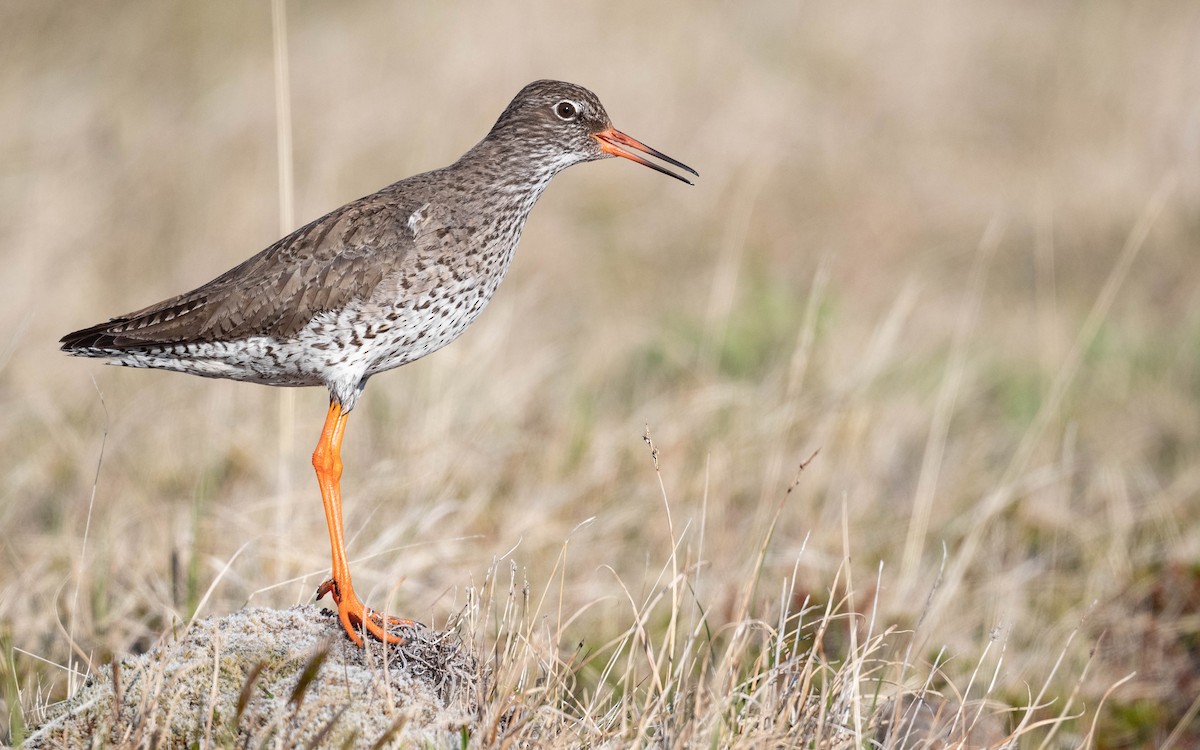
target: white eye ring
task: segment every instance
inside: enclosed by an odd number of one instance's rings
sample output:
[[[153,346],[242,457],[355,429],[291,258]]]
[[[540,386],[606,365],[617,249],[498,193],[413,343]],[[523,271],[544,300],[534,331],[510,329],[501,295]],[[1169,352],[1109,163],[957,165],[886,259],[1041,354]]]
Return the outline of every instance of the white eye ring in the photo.
[[[564,99],[556,104],[553,109],[555,115],[564,121],[571,121],[576,119],[582,110],[582,106],[573,101]]]

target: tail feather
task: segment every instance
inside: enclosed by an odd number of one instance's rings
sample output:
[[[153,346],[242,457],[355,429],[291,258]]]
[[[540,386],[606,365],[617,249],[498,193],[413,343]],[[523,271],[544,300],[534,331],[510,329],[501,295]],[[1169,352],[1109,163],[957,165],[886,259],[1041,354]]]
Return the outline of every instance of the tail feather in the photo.
[[[103,357],[129,350],[146,347],[150,342],[124,334],[121,329],[129,322],[129,318],[115,318],[109,321],[72,332],[65,335],[59,341],[61,351],[77,356]]]

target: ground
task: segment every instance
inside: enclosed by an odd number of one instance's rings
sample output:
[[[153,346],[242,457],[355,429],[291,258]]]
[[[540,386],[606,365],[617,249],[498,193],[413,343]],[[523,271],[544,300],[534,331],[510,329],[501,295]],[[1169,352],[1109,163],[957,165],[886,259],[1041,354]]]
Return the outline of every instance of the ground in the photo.
[[[49,707],[24,742],[25,748],[84,747],[98,734],[113,746],[193,747],[198,741],[204,746],[266,747],[278,742],[284,747],[370,745],[386,737],[398,746],[457,747],[473,720],[483,676],[480,665],[454,634],[415,628],[398,630],[410,640],[402,646],[385,648],[376,641],[361,649],[344,636],[335,617],[313,605],[287,609],[247,608],[229,616],[198,621],[178,640],[171,638],[141,656],[122,658],[100,668],[71,699]]]

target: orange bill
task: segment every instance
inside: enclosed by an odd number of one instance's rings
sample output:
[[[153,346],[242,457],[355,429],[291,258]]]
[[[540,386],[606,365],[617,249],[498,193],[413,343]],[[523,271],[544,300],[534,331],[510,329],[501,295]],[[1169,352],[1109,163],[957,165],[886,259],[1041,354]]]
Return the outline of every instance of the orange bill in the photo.
[[[593,135],[601,144],[601,150],[610,155],[626,158],[691,185],[692,181],[649,160],[635,153],[631,149],[647,154],[697,176],[698,172],[679,161],[660,152],[611,127]]]

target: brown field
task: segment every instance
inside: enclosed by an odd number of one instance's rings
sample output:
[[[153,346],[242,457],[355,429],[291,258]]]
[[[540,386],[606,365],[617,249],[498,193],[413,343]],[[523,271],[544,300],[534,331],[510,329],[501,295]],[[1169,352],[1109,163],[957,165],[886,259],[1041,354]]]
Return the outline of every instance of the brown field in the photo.
[[[461,340],[426,360],[373,379],[348,429],[344,491],[356,585],[370,603],[440,626],[465,614],[458,627],[503,662],[492,708],[517,700],[570,726],[555,744],[755,745],[773,741],[867,747],[885,699],[906,690],[966,700],[964,715],[993,715],[1021,747],[1195,747],[1200,737],[1200,6],[1194,2],[907,2],[891,3],[437,3],[291,3],[287,9],[296,225],[403,176],[451,162],[483,135],[516,90],[535,77],[565,78],[596,90],[619,128],[699,169],[694,189],[615,159],[560,175],[532,215],[513,269],[489,309]],[[310,461],[327,395],[107,367],[58,353],[59,335],[198,285],[272,242],[282,231],[272,26],[269,3],[39,3],[0,2],[0,442],[6,466],[0,497],[0,706],[12,742],[95,666],[148,648],[200,616],[308,601],[329,568],[328,542]]]

